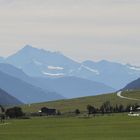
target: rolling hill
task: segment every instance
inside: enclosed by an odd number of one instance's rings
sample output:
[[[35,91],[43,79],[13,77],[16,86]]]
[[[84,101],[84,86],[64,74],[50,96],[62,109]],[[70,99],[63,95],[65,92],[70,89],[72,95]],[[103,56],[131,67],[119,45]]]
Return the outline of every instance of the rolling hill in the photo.
[[[72,99],[58,100],[60,101],[47,102],[35,104],[32,104],[30,107],[27,105],[22,106],[23,110],[26,112],[39,112],[37,111],[41,109],[39,108],[46,106],[51,108],[55,108],[61,111],[62,112],[70,112],[75,110],[76,109],[80,109],[80,111],[86,111],[87,104],[88,105],[92,105],[96,107],[100,107],[103,103],[103,102],[110,101],[110,102],[113,106],[121,104],[125,106],[132,104],[138,103],[140,106],[140,102],[138,101],[129,100],[118,97],[116,93],[112,93],[110,94],[106,94],[94,96],[85,97]],[[133,98],[140,99],[140,90],[136,91],[131,91],[123,92],[122,95]]]

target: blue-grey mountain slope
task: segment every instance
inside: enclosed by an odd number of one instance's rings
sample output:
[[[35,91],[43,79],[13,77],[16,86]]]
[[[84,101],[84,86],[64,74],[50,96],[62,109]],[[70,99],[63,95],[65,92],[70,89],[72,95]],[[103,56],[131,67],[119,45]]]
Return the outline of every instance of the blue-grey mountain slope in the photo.
[[[19,68],[20,68],[26,73],[31,76],[40,76],[45,77],[50,76],[54,77],[58,76],[64,76],[64,74],[68,72],[71,68],[75,69],[75,67],[79,67],[80,65],[80,64],[66,57],[60,53],[58,52],[52,52],[46,51],[42,49],[33,48],[33,47],[27,45],[25,47],[15,54],[9,57],[8,57],[6,61],[11,64]]]
[[[26,82],[42,89],[47,90],[54,91],[58,93],[62,93],[60,94],[64,96],[64,97],[71,98],[76,97],[87,96],[91,95],[107,93],[115,91],[115,90],[110,87],[105,85],[101,83],[95,82],[85,79],[73,77],[52,78],[42,78],[30,77],[25,74],[22,70],[15,67],[11,65],[2,63],[0,65],[0,71],[4,72],[5,73],[15,77],[21,79]],[[58,98],[57,96],[56,99]]]
[[[36,87],[22,80],[9,75],[5,73],[0,71],[0,88],[1,88],[7,92],[11,95],[15,97],[24,103],[34,103],[38,102],[49,101],[53,100],[62,99],[62,96],[59,95],[54,92],[50,92],[46,90],[44,90],[38,87]]]
[[[89,67],[89,68],[98,70],[99,74],[100,75],[95,77],[97,78],[94,78],[98,81],[103,81],[101,82],[108,84],[106,85],[111,85],[112,87],[116,87],[116,89],[120,89],[118,88],[123,87],[130,82],[138,78],[139,76],[140,78],[140,67],[133,66],[126,64],[128,65],[124,65],[119,63],[111,62],[103,60],[104,61],[95,62],[91,61],[87,61],[83,62],[83,65]],[[88,79],[92,79],[94,77],[88,77]]]
[[[131,82],[124,87],[123,90],[140,90],[140,78],[138,78],[138,79]]]
[[[8,106],[15,105],[20,105],[23,103],[14,97],[10,95],[6,92],[4,90],[0,89],[0,105],[4,105]]]
[[[103,83],[112,87],[116,89],[119,89],[123,87],[128,83],[140,77],[140,68],[135,66],[119,64],[120,63],[115,63],[107,61],[102,61],[96,62],[90,61],[86,61],[82,63],[79,63],[69,58],[58,52],[51,52],[40,49],[34,48],[28,45],[16,53],[6,59],[5,62],[9,63],[17,67],[22,69],[25,73],[31,76],[38,77],[45,77],[54,78],[65,77],[69,77],[69,76],[82,78],[86,79]]]
[[[59,78],[50,79],[42,78],[38,78],[39,83],[38,84],[45,87],[45,85],[48,85],[50,89],[52,89],[60,93],[64,96],[68,98],[82,97],[85,96],[91,96],[99,94],[110,93],[115,91],[116,90],[112,88],[101,83],[95,82],[89,80],[76,77],[63,77]]]

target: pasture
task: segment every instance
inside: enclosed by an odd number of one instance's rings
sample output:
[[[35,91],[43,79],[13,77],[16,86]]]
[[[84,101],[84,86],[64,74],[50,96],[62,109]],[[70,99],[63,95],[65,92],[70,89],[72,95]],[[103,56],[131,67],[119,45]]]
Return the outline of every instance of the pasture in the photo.
[[[46,117],[34,118],[26,120],[9,120],[7,125],[0,125],[0,140],[139,140],[140,138],[140,117],[128,117],[127,114],[115,114],[117,115],[105,116],[96,117],[91,118],[85,117],[86,118],[80,117],[71,117],[65,118],[61,117],[57,118],[53,117],[48,118]]]
[[[54,108],[61,111],[61,112],[65,112],[74,111],[76,109],[80,109],[80,111],[86,111],[87,104],[88,105],[92,105],[98,108],[99,107],[104,103],[102,102],[110,101],[110,102],[114,107],[117,104],[121,104],[125,106],[127,106],[129,104],[133,104],[137,103],[140,104],[140,101],[133,101],[125,99],[118,97],[116,93],[111,93],[109,94],[98,95],[96,96],[84,97],[72,99],[61,100],[48,102],[40,103],[31,104],[30,106],[26,105],[22,106],[23,111],[26,112],[38,112],[41,108],[42,107],[46,106],[50,108]],[[134,98],[140,99],[140,91],[131,91],[127,92],[123,92],[122,95],[126,95],[124,96]]]

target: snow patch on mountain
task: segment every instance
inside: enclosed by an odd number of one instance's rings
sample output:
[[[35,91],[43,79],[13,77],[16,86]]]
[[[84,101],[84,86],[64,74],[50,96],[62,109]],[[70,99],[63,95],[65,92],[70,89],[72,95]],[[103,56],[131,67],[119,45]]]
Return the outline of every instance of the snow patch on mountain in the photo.
[[[129,69],[133,70],[140,71],[140,67],[130,66],[129,65]]]
[[[53,77],[60,77],[66,75],[63,73],[52,73],[44,72],[45,71],[41,72],[45,75]]]
[[[64,68],[63,67],[53,66],[48,66],[48,69],[51,70],[63,70]]]
[[[90,68],[90,67],[83,65],[81,65],[78,70],[81,70],[83,68],[87,69],[88,71],[92,72],[97,75],[100,75],[100,72],[98,70]]]
[[[100,72],[98,70],[90,68],[86,66],[82,66],[85,68],[90,71],[94,73],[96,73],[96,75],[100,75]]]

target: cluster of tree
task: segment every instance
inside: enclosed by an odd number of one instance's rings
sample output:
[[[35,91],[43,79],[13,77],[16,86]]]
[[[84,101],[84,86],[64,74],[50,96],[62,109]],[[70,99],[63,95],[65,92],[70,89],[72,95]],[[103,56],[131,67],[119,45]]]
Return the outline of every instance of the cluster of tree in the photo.
[[[76,115],[79,115],[81,113],[79,109],[76,109],[75,112]]]
[[[5,111],[5,115],[10,118],[17,118],[21,117],[25,115],[20,107],[12,107],[14,108],[9,108]]]
[[[127,105],[125,108],[121,103],[120,105],[112,106],[109,101],[107,101],[103,103],[100,108],[96,108],[96,107],[89,105],[87,105],[87,108],[88,114],[93,114],[100,113],[104,114],[105,113],[119,113],[126,112],[130,112],[130,108],[132,107],[134,112],[135,111],[136,111],[139,106],[138,104],[131,105]]]
[[[14,107],[6,109],[2,106],[0,104],[0,121],[3,122],[5,122],[3,121],[7,118],[19,118],[25,116],[25,115],[20,107]]]

